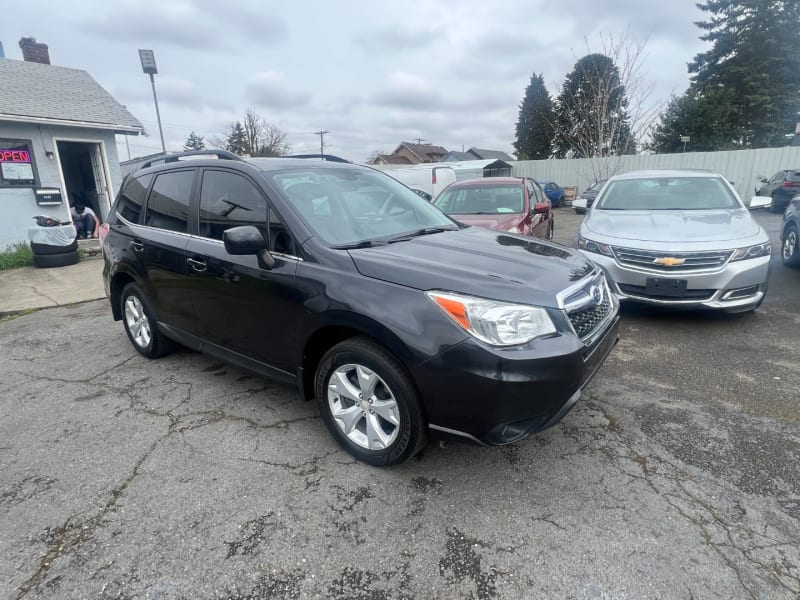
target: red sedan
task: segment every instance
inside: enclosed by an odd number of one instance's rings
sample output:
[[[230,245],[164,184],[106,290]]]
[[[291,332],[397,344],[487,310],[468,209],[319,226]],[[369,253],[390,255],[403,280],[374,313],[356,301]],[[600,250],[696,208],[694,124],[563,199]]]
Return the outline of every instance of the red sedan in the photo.
[[[553,239],[554,221],[551,203],[537,183],[529,178],[501,177],[491,177],[456,182],[448,186],[434,201],[434,205],[456,220],[471,225],[546,239]]]

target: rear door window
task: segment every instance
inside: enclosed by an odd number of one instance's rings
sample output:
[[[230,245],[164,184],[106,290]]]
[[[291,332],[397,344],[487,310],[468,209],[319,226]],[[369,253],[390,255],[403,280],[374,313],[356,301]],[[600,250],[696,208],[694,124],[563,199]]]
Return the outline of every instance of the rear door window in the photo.
[[[195,170],[191,169],[164,173],[157,175],[150,194],[146,209],[145,225],[174,232],[184,233],[188,232],[188,210],[194,178]]]
[[[123,218],[131,223],[138,224],[140,219],[142,207],[146,196],[147,190],[152,180],[152,174],[147,174],[142,176],[130,178],[121,191],[119,199],[117,203],[116,212]]]

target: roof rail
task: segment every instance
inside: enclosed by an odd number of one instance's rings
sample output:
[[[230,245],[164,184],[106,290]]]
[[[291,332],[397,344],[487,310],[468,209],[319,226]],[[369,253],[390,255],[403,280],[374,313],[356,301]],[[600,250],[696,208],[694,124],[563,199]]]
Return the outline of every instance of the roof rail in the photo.
[[[190,151],[174,153],[169,153],[159,156],[148,161],[141,165],[139,169],[147,168],[159,162],[167,163],[172,162],[176,162],[185,157],[196,156],[216,156],[217,159],[224,160],[233,160],[242,161],[242,157],[225,150],[198,150],[194,151]]]
[[[320,159],[326,161],[344,163],[351,163],[351,161],[334,155],[326,154],[299,154],[297,155],[289,155],[281,157],[283,158],[288,158],[311,159]]]

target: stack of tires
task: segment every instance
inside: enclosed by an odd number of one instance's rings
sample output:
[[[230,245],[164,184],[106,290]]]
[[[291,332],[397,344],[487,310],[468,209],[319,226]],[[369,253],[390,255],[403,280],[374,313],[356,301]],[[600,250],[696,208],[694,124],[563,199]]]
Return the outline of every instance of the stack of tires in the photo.
[[[65,224],[50,218],[44,219],[40,217],[37,219],[37,226],[29,231],[30,245],[33,255],[33,265],[40,268],[48,268],[72,265],[79,262],[78,244],[75,228],[71,223]]]

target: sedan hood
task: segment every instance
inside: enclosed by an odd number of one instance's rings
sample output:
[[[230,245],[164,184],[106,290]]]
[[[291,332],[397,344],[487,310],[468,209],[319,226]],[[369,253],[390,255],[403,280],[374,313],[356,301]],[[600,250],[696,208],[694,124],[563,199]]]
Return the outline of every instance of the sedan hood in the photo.
[[[595,267],[578,252],[556,244],[515,235],[498,233],[475,227],[421,236],[384,246],[350,250],[350,254],[359,272],[365,276],[421,290],[443,290],[506,301],[557,308],[556,294],[595,271]]]
[[[715,242],[742,241],[759,235],[762,230],[746,209],[719,210],[661,211],[610,211],[593,209],[584,223],[585,229],[589,234],[593,233],[609,238],[655,242],[677,243],[684,242]]]
[[[459,215],[453,214],[447,215],[459,222],[478,227],[481,227],[498,231],[507,231],[519,224],[523,216],[522,214],[506,213],[504,214],[471,214]]]

